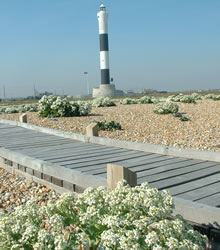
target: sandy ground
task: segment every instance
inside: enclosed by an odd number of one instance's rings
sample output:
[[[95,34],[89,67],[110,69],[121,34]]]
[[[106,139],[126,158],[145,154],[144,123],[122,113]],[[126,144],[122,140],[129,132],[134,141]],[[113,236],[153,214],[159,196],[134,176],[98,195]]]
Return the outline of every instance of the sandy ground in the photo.
[[[210,150],[220,152],[220,101],[206,100],[197,101],[197,104],[191,104],[177,103],[180,107],[179,111],[189,118],[190,118],[190,121],[180,121],[178,117],[174,117],[172,114],[164,115],[155,114],[153,111],[155,104],[146,104],[118,105],[114,107],[94,108],[89,116],[81,117],[75,117],[57,118],[57,121],[54,121],[49,118],[40,118],[37,113],[28,113],[28,122],[40,126],[52,128],[84,134],[86,133],[86,128],[88,124],[94,121],[110,121],[112,120],[121,124],[123,130],[113,131],[100,131],[99,135],[102,137],[106,137],[124,140],[143,142],[155,144],[166,145],[185,148],[192,148],[202,150]],[[18,120],[21,114],[0,114],[0,117],[5,119]]]

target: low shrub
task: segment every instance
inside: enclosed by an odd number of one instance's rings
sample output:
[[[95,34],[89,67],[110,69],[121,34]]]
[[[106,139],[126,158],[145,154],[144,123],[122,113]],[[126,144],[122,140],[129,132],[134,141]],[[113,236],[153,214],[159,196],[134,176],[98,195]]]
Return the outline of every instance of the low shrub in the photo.
[[[126,105],[129,104],[137,104],[138,103],[138,99],[133,99],[125,98],[120,100],[120,104]]]
[[[173,113],[177,113],[179,109],[179,107],[176,103],[169,101],[165,101],[167,102],[159,103],[157,104],[154,109],[154,112],[158,114],[164,114]]]
[[[215,94],[208,94],[204,96],[204,99],[213,99],[215,96]]]
[[[100,97],[96,98],[92,103],[92,106],[97,107],[103,107],[116,106],[115,102],[108,97]]]
[[[59,97],[55,96],[43,96],[39,101],[39,113],[38,111],[39,116],[44,117],[64,117],[77,116],[88,115],[91,111],[91,104],[88,102],[79,101],[77,102],[72,102],[64,98]]]
[[[85,250],[102,248],[107,249],[182,249],[190,250],[193,249],[198,250],[205,249],[207,242],[207,237],[202,235],[185,222],[182,217],[178,216],[173,220],[165,219],[171,215],[174,207],[173,199],[169,192],[164,190],[159,192],[156,188],[149,188],[147,182],[133,188],[129,187],[126,183],[120,182],[114,191],[107,191],[103,186],[96,189],[89,188],[75,198],[70,194],[63,194],[59,200],[55,202],[50,201],[47,206],[39,206],[33,201],[28,201],[25,205],[15,208],[15,211],[10,214],[0,214],[0,249],[54,249],[58,250],[79,249],[85,249]]]
[[[189,103],[196,103],[195,93],[194,95],[185,95],[181,93],[177,95],[172,95],[167,98],[168,101],[178,102]]]
[[[9,113],[7,114],[14,113],[20,113],[29,111],[30,112],[37,112],[38,110],[38,104],[24,104],[20,105],[12,105],[4,106],[0,106],[0,113]]]
[[[138,98],[138,103],[142,104],[146,104],[153,103],[152,98],[148,96],[145,96],[141,97],[139,100]]]
[[[191,120],[189,118],[185,116],[181,113],[177,112],[178,113],[173,113],[171,114],[175,117],[179,117],[181,121],[186,121]]]
[[[220,95],[215,95],[213,98],[214,101],[220,100]]]
[[[120,123],[118,123],[114,121],[106,122],[108,121],[99,121],[97,122],[96,122],[99,128],[99,130],[106,130],[110,131],[121,130],[121,126]]]

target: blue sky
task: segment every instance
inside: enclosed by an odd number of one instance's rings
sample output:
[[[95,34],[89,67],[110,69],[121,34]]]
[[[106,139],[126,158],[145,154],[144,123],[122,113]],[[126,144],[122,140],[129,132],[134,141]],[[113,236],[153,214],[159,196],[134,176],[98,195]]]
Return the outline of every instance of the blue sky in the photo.
[[[6,96],[10,97],[33,95],[33,84],[40,93],[45,90],[61,94],[63,90],[65,94],[74,95],[87,93],[86,82],[84,71],[88,72],[90,88],[100,85],[99,54],[99,42],[97,14],[100,4],[104,3],[109,13],[109,39],[110,61],[110,73],[118,89],[140,91],[145,88],[170,91],[196,89],[211,89],[220,88],[220,0],[214,0],[120,0],[79,0],[0,0],[0,98],[3,97],[3,88],[5,84]]]

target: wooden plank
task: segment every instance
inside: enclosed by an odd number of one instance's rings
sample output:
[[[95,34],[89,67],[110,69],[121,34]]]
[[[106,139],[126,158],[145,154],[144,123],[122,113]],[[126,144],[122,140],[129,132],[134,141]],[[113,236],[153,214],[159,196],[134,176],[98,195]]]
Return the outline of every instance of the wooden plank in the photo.
[[[23,146],[13,146],[15,145],[11,146],[6,145],[3,147],[10,149],[10,150],[14,150],[18,151],[18,150],[22,151],[24,149],[34,149],[38,147],[49,147],[55,145],[60,145],[61,143],[65,145],[65,144],[69,144],[68,143],[62,142],[57,141],[59,142],[51,142],[45,143],[47,142],[35,143],[30,144],[26,143],[28,144],[23,143]]]
[[[180,198],[187,199],[187,200],[198,201],[196,200],[202,199],[206,197],[214,194],[219,192],[220,194],[220,181],[218,182],[195,189],[191,191],[185,192],[187,193],[183,193],[177,196]]]
[[[206,204],[210,206],[219,207],[220,207],[220,192],[217,193],[202,199],[196,200],[196,202]]]
[[[76,152],[80,153],[84,152],[101,151],[106,149],[105,147],[95,146],[91,145],[93,144],[87,145],[77,145],[77,144],[74,146],[70,144],[68,147],[60,147],[60,149],[57,149],[57,145],[56,147],[50,147],[50,150],[42,150],[41,152],[37,152],[32,154],[28,154],[34,156],[34,157],[45,158],[51,157],[52,158],[58,156],[62,157],[63,156],[67,155],[71,155],[71,153]]]
[[[3,143],[3,144],[5,148],[15,148],[17,150],[21,150],[26,149],[28,150],[32,148],[33,147],[37,148],[38,147],[44,147],[48,145],[54,145],[69,144],[69,142],[67,141],[54,141],[56,140],[50,141],[34,141],[29,140],[31,141],[26,141],[14,143]]]
[[[161,161],[165,159],[169,159],[171,157],[167,156],[160,156],[160,154],[157,158],[154,153],[153,157],[152,155],[144,155],[137,158],[120,161],[117,161],[116,164],[119,164],[125,166],[127,168],[131,165],[135,163],[136,164],[146,162],[158,161],[161,162]],[[103,167],[103,165],[98,165],[94,168],[84,168],[80,171],[85,172],[91,174],[96,174],[94,175],[102,174],[104,172]],[[160,158],[160,161],[159,160]],[[145,167],[146,169],[146,166]]]
[[[136,164],[145,162],[149,162],[150,159],[150,162],[154,161],[159,162],[157,161],[161,162],[162,160],[167,159],[173,158],[174,157],[165,156],[165,157],[162,155],[158,155],[158,157],[155,156],[155,154],[151,154],[149,153],[148,155],[144,155],[137,158],[120,161],[117,161],[116,164],[119,164],[124,166],[127,168],[135,163]],[[80,171],[90,174],[92,174],[99,175],[105,173],[105,165],[98,165],[93,168],[84,168]],[[160,158],[160,161],[159,160]],[[145,167],[146,169],[146,166]]]
[[[75,163],[78,167],[78,163],[79,164],[83,166],[96,165],[96,163],[102,163],[106,162],[109,163],[109,161],[112,162],[112,160],[123,159],[132,158],[133,155],[134,157],[139,156],[145,154],[141,152],[132,152],[128,151],[120,152],[115,151],[117,152],[111,154],[111,158],[110,159],[109,154],[101,156],[97,156],[93,158],[91,158],[91,157],[87,159],[88,158],[80,157],[80,158],[75,160],[73,159],[69,160],[63,159],[62,162],[59,162],[59,165],[63,166],[74,165],[74,169],[75,167]],[[49,162],[56,163],[56,161],[51,161]]]
[[[212,167],[213,166],[218,165],[217,162],[202,162],[194,164],[192,164],[192,161],[191,161],[184,165],[184,162],[180,162],[180,167],[176,168],[171,168],[174,166],[170,165],[163,167],[158,167],[158,169],[146,170],[137,173],[138,177],[142,177],[150,175],[151,180],[154,181],[161,179],[167,178],[184,174],[189,173],[200,170],[204,168]],[[181,164],[183,164],[184,167],[181,167]],[[167,169],[169,171],[166,171],[166,167]],[[160,170],[162,171],[157,171]]]
[[[107,172],[106,164],[100,164],[102,165],[95,166],[83,167],[80,171],[86,174],[99,175],[100,175]],[[105,177],[107,177],[106,175]]]
[[[90,161],[82,163],[70,163],[66,164],[64,163],[60,163],[59,165],[73,169],[79,168],[79,170],[80,171],[81,171],[80,168],[82,168],[88,166],[94,166],[103,164],[112,163],[118,162],[120,160],[136,158],[143,155],[145,153],[141,152],[139,153],[130,153],[127,155],[118,157],[110,158],[109,160],[109,158],[101,160],[94,161]]]
[[[144,152],[146,154],[141,158],[137,159],[133,159],[125,160],[118,162],[119,163],[122,165],[126,165],[126,167],[131,167],[135,166],[140,165],[148,161],[148,160],[153,161],[160,161],[164,159],[169,159],[174,157],[170,156],[167,156],[159,154],[150,153]],[[140,151],[138,152],[142,152],[144,151]]]
[[[151,185],[160,189],[169,188],[173,186],[178,185],[206,177],[220,173],[219,172],[219,166],[215,165],[217,166],[214,166],[197,171],[190,173],[174,176],[170,176],[163,179],[163,177],[160,179],[156,181],[152,181],[152,176],[150,176],[138,178],[138,184],[142,183],[143,182],[149,182]]]
[[[57,144],[52,144],[49,148],[48,146],[44,144],[35,146],[35,150],[34,150],[31,148],[20,149],[16,149],[16,152],[20,152],[24,154],[26,154],[30,156],[37,156],[35,157],[42,155],[48,155],[49,151],[50,152],[58,152],[60,147],[61,150],[63,146],[64,147],[67,149],[70,147],[71,147],[72,143],[70,142],[66,142],[62,144],[55,143]],[[48,148],[49,149],[51,150],[48,151]],[[47,154],[47,150],[48,152]]]
[[[220,174],[215,174],[217,175],[208,176],[208,177],[196,180],[195,180],[192,182],[186,183],[179,186],[175,186],[170,188],[169,189],[172,195],[176,195],[190,191],[194,189],[198,189],[199,188],[207,185],[207,186],[213,183],[215,183],[220,180]]]
[[[52,155],[54,151],[56,155],[57,154],[56,150],[59,150],[60,152],[64,151],[69,150],[80,148],[88,147],[92,148],[93,147],[98,148],[96,147],[103,148],[99,145],[100,146],[97,146],[90,144],[78,142],[70,141],[70,143],[68,143],[68,146],[60,144],[61,145],[54,145],[49,148],[48,147],[45,149],[39,150],[36,152],[31,151],[30,155],[32,154],[36,156],[38,155],[41,156],[42,154],[45,155],[52,153],[51,155]],[[27,150],[29,149],[24,149]]]
[[[137,166],[131,167],[129,167],[132,171],[139,172],[140,177],[142,174],[143,176],[148,175],[164,172],[166,172],[174,169],[178,169],[182,167],[189,166],[193,165],[191,164],[196,164],[201,163],[201,161],[195,160],[191,160],[183,158],[165,158],[160,161],[150,162],[146,162],[145,164]]]
[[[125,152],[127,152],[127,150],[125,149],[120,149],[114,148],[116,149],[110,149],[112,150],[106,149],[101,150],[99,149],[95,151],[93,149],[92,151],[84,150],[80,152],[72,151],[71,154],[63,156],[63,154],[59,156],[60,155],[54,156],[52,159],[49,155],[49,157],[41,158],[44,159],[46,161],[53,161],[53,163],[58,163],[59,165],[59,162],[63,162],[64,158],[66,163],[66,161],[70,161],[78,159],[82,159],[82,155],[83,157],[83,159],[88,159],[86,158],[93,159],[91,158],[96,157],[108,156],[114,154]]]

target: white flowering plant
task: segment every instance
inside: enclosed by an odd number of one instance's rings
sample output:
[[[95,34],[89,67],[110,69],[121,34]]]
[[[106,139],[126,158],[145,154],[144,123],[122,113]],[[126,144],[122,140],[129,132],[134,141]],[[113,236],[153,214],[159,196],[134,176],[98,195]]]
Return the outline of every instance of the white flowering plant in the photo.
[[[64,117],[77,116],[88,115],[91,111],[91,104],[87,102],[80,101],[76,102],[72,102],[67,99],[68,98],[63,98],[50,95],[52,96],[43,96],[39,101],[39,113],[38,111],[39,116],[44,117]]]
[[[172,214],[174,206],[172,197],[167,190],[159,192],[156,188],[149,188],[147,183],[132,188],[123,181],[117,184],[116,190],[108,191],[103,187],[95,188],[89,188],[77,197],[73,197],[70,193],[63,194],[59,200],[55,202],[50,201],[47,206],[38,207],[34,201],[28,201],[27,204],[16,208],[11,214],[0,214],[0,249],[55,249],[59,250],[76,249],[104,249],[108,250],[113,249],[175,249],[198,250],[205,249],[207,242],[207,237],[194,230],[179,216],[172,220],[166,218]]]
[[[169,101],[165,101],[167,102],[159,103],[157,104],[154,109],[154,112],[158,114],[164,114],[173,113],[177,113],[179,109],[178,103],[177,105],[175,102]]]
[[[129,104],[137,104],[138,103],[138,99],[135,99],[125,98],[120,100],[120,104],[126,105]]]
[[[0,113],[5,113],[9,114],[14,113],[20,113],[29,111],[30,112],[37,112],[38,108],[38,104],[22,104],[20,105],[6,105],[8,106],[2,105],[0,107]]]
[[[179,102],[188,103],[194,103],[195,105],[196,101],[197,100],[200,98],[198,94],[198,96],[194,94],[197,94],[195,93],[191,95],[185,95],[181,93],[177,95],[172,95],[167,98],[167,101]]]
[[[103,107],[116,106],[116,105],[114,101],[108,97],[99,97],[95,99],[94,99],[92,103],[92,106],[97,107]]]
[[[138,99],[138,103],[142,104],[146,104],[153,103],[152,98],[148,96],[144,96]]]

